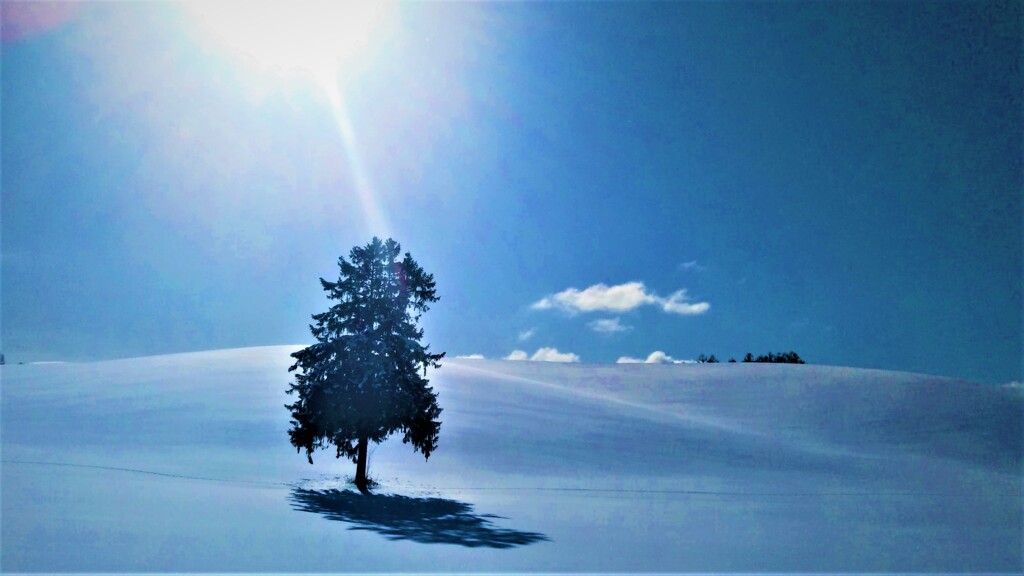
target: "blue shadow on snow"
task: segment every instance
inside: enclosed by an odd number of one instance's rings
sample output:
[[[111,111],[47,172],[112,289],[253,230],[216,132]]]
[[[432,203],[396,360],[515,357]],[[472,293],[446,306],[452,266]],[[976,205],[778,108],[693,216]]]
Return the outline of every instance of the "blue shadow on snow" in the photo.
[[[506,549],[550,540],[543,534],[496,527],[492,521],[500,516],[474,513],[472,504],[441,498],[417,498],[399,495],[364,495],[348,490],[314,490],[294,488],[288,498],[296,510],[317,513],[328,519],[349,523],[352,530],[366,530],[376,532],[392,540],[408,540],[429,544],[454,544],[474,548],[480,547]]]

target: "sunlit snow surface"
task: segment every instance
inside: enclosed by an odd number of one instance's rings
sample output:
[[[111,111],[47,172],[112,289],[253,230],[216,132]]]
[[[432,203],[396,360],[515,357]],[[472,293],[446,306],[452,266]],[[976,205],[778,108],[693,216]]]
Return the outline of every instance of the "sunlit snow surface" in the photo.
[[[428,462],[395,437],[371,451],[370,472],[382,483],[373,497],[355,496],[343,483],[355,466],[321,451],[312,466],[288,444],[288,354],[297,347],[267,347],[80,364],[10,365],[2,367],[2,570],[7,571],[259,571],[292,572],[698,571],[905,572],[1018,571],[1022,570],[1022,396],[1019,390],[909,374],[812,366],[745,364],[691,365],[572,365],[531,362],[449,360],[431,376],[444,412],[439,448]]]

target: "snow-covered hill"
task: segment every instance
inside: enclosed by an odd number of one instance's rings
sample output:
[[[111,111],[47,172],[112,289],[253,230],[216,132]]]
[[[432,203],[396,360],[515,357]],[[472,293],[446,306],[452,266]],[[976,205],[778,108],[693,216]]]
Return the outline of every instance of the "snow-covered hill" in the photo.
[[[439,448],[427,463],[396,437],[371,450],[370,471],[381,483],[377,496],[361,497],[344,490],[354,466],[323,451],[312,466],[288,444],[287,384],[290,347],[266,347],[81,364],[9,365],[2,367],[2,533],[0,567],[5,571],[642,571],[1020,571],[1022,567],[1022,395],[1016,390],[911,374],[812,366],[749,364],[685,365],[590,365],[450,359],[432,377],[444,414]]]

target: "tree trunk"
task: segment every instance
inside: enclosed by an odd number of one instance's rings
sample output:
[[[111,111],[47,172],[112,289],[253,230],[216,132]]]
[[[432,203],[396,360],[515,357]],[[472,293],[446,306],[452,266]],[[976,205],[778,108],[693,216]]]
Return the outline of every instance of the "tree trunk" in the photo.
[[[369,494],[368,486],[368,482],[366,474],[367,464],[367,457],[368,441],[366,437],[361,437],[358,442],[357,465],[355,484],[361,493],[365,494]]]

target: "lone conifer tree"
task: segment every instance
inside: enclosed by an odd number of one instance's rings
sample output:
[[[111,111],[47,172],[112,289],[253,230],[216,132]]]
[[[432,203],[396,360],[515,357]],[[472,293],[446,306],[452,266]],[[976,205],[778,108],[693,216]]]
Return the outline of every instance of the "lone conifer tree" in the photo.
[[[408,253],[399,261],[400,245],[391,238],[384,242],[375,237],[368,245],[351,249],[349,260],[339,257],[340,276],[337,282],[319,279],[330,300],[337,301],[328,311],[311,316],[316,323],[309,328],[318,342],[291,355],[296,360],[288,372],[299,370],[287,393],[299,396],[296,402],[286,406],[292,413],[291,443],[300,452],[303,448],[311,465],[313,451],[334,444],[337,458],[344,456],[357,463],[355,483],[360,492],[368,492],[366,471],[368,442],[379,443],[396,431],[404,432],[403,443],[410,443],[427,458],[437,446],[441,410],[426,377],[427,366],[437,368],[444,353],[432,354],[420,342],[424,331],[416,325],[430,303],[438,301],[433,276],[424,272]]]

